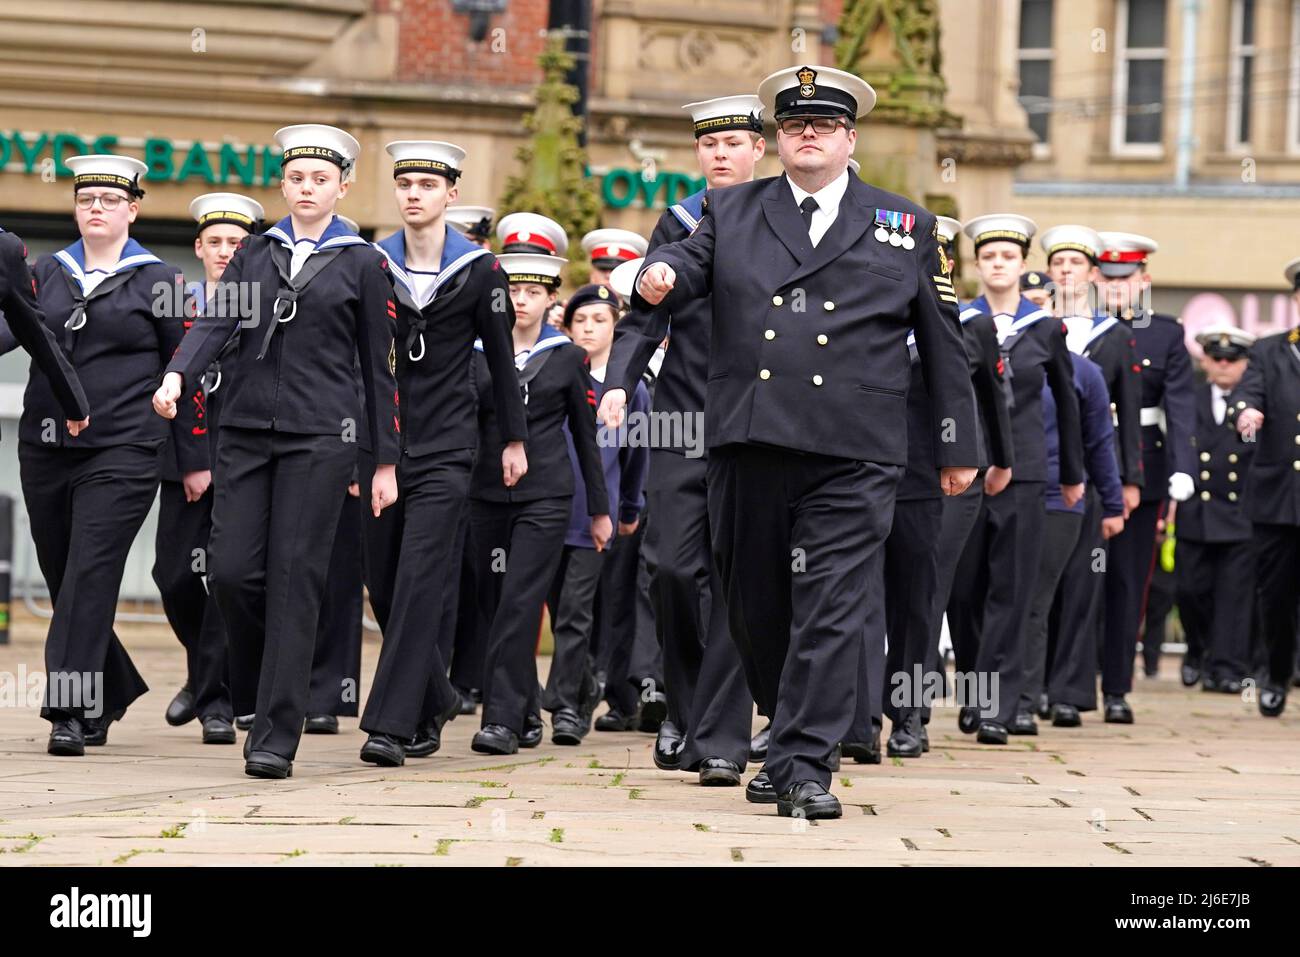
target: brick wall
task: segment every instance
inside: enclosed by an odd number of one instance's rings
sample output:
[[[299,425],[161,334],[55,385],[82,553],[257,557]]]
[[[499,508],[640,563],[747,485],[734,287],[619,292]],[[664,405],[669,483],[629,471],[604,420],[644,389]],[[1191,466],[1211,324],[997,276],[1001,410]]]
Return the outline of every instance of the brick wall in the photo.
[[[508,0],[507,12],[491,16],[487,37],[477,44],[469,40],[469,15],[453,13],[451,0],[374,0],[379,12],[392,11],[398,15],[398,78],[410,82],[443,82],[454,85],[486,85],[522,89],[532,87],[541,77],[535,61],[542,48],[542,33],[547,25],[548,0]],[[503,31],[504,51],[493,50],[494,32],[499,29]]]

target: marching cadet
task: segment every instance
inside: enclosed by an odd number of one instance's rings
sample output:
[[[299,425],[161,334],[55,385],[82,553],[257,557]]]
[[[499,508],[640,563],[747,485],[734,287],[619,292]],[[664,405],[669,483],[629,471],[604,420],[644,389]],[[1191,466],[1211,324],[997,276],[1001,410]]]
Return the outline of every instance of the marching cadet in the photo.
[[[228,680],[227,639],[220,612],[208,586],[206,561],[196,562],[195,556],[207,556],[212,520],[212,481],[222,398],[221,358],[230,356],[238,344],[235,336],[178,408],[174,441],[164,450],[153,576],[169,623],[186,650],[187,682],[172,700],[164,717],[170,725],[181,726],[198,716],[202,725],[202,741],[211,744],[234,744],[236,738]],[[202,314],[239,245],[264,219],[264,208],[255,200],[238,194],[220,192],[201,195],[191,202],[189,211],[198,226],[193,248],[204,269],[204,283],[196,286],[187,302],[190,317]],[[194,318],[187,318],[183,325],[188,331]]]
[[[1046,273],[1039,271],[1026,271],[1020,278],[1020,285],[1021,295],[1040,308],[1050,308],[1051,299],[1050,286],[1051,279]]]
[[[600,697],[599,684],[592,670],[593,630],[597,596],[606,557],[592,539],[580,462],[572,438],[568,438],[568,450],[575,479],[569,526],[566,534],[557,602],[552,605],[553,658],[542,698],[542,706],[552,714],[552,743],[564,745],[579,745],[591,728],[592,712]],[[565,306],[565,328],[575,344],[587,351],[589,384],[597,403],[603,393],[612,342],[620,310],[618,296],[609,286],[587,285],[575,291]],[[622,441],[617,431],[597,435],[610,513],[618,515],[618,535],[625,538],[636,533],[644,503],[643,488],[649,462],[647,447]],[[631,406],[640,418],[649,411],[650,399],[644,384],[639,384]],[[616,583],[635,592],[635,580]]]
[[[274,138],[283,151],[282,188],[290,213],[265,233],[247,238],[226,269],[219,293],[186,336],[154,397],[155,410],[170,419],[184,390],[218,355],[236,325],[243,322],[219,438],[209,572],[230,640],[231,679],[236,713],[249,713],[240,703],[254,697],[256,717],[245,746],[245,774],[281,779],[290,775],[309,703],[310,677],[321,601],[339,517],[356,464],[358,423],[364,416],[378,466],[370,488],[370,508],[376,514],[396,500],[395,466],[398,459],[396,383],[388,364],[396,313],[386,259],[336,219],[334,206],[347,191],[360,145],[347,132],[320,124],[279,129]],[[254,689],[246,676],[259,675]]]
[[[885,545],[884,576],[888,657],[883,663],[876,662],[874,673],[885,676],[883,687],[870,689],[870,694],[883,697],[882,708],[894,724],[885,749],[890,757],[915,758],[928,749],[928,736],[923,723],[929,702],[922,699],[926,684],[916,687],[916,671],[938,670],[937,649],[936,617],[942,615],[944,605],[936,602],[945,500],[941,493],[929,424],[932,420],[929,395],[913,336],[908,341],[912,372],[908,393],[908,463],[898,489],[892,527]],[[1013,435],[998,341],[993,318],[977,310],[963,310],[960,317],[976,404],[981,470],[991,464],[1010,474],[1014,460]],[[950,263],[953,244],[963,225],[951,217],[936,217],[941,261]],[[863,656],[863,667],[872,653],[879,657],[879,649],[868,649]],[[843,754],[859,759],[843,746]]]
[[[1201,367],[1208,381],[1195,390],[1196,425],[1191,439],[1199,467],[1196,479],[1197,494],[1177,506],[1175,573],[1179,614],[1187,639],[1186,663],[1202,675],[1204,691],[1241,692],[1243,679],[1251,674],[1250,644],[1256,573],[1251,523],[1244,494],[1256,445],[1238,434],[1228,413],[1230,396],[1244,377],[1255,336],[1231,326],[1218,326],[1203,330],[1196,338],[1203,351]]]
[[[1300,327],[1257,340],[1241,383],[1231,396],[1231,412],[1242,437],[1257,444],[1246,487],[1247,510],[1251,519],[1256,550],[1256,568],[1260,621],[1269,656],[1268,676],[1257,703],[1263,716],[1276,717],[1282,713],[1296,668],[1297,608],[1295,569],[1300,566]],[[1300,307],[1300,258],[1289,263],[1284,273],[1295,291],[1296,304]]]
[[[1045,383],[1056,399],[1056,419],[1060,441],[1060,481],[1062,500],[1072,506],[1082,494],[1082,447],[1078,405],[1068,351],[1058,322],[1020,294],[1020,280],[1036,225],[1027,218],[1011,214],[988,214],[969,221],[963,231],[972,239],[984,292],[962,312],[970,322],[977,313],[992,316],[1006,377],[1009,381],[1014,471],[990,467],[983,480],[983,496],[954,571],[947,611],[958,673],[998,675],[997,713],[983,713],[971,702],[962,703],[958,728],[986,744],[1006,744],[1008,734],[1037,734],[1034,716],[1021,702],[1026,626],[1040,560],[1045,516],[1044,496],[1047,473],[1046,442],[1041,398]],[[945,522],[943,550],[954,544],[946,538],[950,528],[960,532],[961,513]]]
[[[611,272],[623,263],[644,257],[649,244],[645,238],[631,231],[612,228],[600,228],[587,233],[581,240],[581,246],[588,256],[591,264],[589,283],[597,285],[608,285]]]
[[[705,406],[711,534],[732,630],[761,707],[773,718],[763,781],[746,788],[747,799],[776,803],[779,815],[834,819],[843,813],[829,787],[834,756],[853,722],[857,674],[843,665],[859,656],[869,623],[883,625],[881,576],[868,574],[888,533],[894,493],[906,461],[907,328],[914,328],[935,414],[935,450],[944,492],[957,495],[973,481],[977,456],[973,402],[952,287],[938,250],[934,215],[850,175],[846,163],[856,141],[856,120],[874,107],[875,91],[858,77],[832,68],[804,66],[777,71],[762,82],[758,94],[775,119],[785,175],[705,192],[699,226],[685,239],[650,252],[639,280],[634,309],[663,305],[653,321],[663,324],[666,312],[712,292],[726,310],[713,316]]]
[[[466,206],[454,205],[447,208],[445,214],[445,222],[471,242],[483,248],[490,248],[492,233],[492,221],[495,215],[495,210],[489,207],[479,206]]]
[[[454,626],[446,605],[459,597],[457,529],[466,508],[478,435],[473,376],[476,336],[491,377],[501,447],[486,449],[482,472],[504,490],[513,487],[529,469],[523,441],[528,437],[523,400],[515,383],[511,328],[515,320],[506,277],[492,252],[469,241],[446,222],[445,214],[456,197],[466,151],[453,144],[434,141],[396,141],[385,147],[393,159],[394,192],[404,228],[376,244],[387,258],[398,303],[395,358],[401,417],[398,506],[366,521],[366,539],[372,603],[384,637],[376,674],[360,726],[370,735],[360,752],[363,761],[385,766],[402,766],[407,753],[423,756],[437,750],[443,723],[461,711],[462,698],[449,681],[442,653],[443,629]]]
[[[661,319],[671,324],[671,338],[656,380],[654,414],[659,422],[680,421],[683,428],[651,450],[645,549],[656,627],[662,647],[668,718],[660,726],[653,756],[657,766],[667,771],[699,764],[702,785],[738,785],[750,754],[753,701],[738,649],[729,638],[723,586],[714,569],[708,511],[708,464],[702,448],[687,449],[690,441],[700,446],[709,365],[711,296],[683,300],[660,318],[633,308],[616,333],[609,381],[616,383],[602,399],[601,420],[617,426],[628,398],[665,339]],[[684,105],[694,126],[696,158],[710,190],[753,181],[755,167],[766,151],[760,98],[738,94]],[[686,239],[701,222],[705,189],[672,206],[660,218],[650,240],[649,250]]]
[[[1102,370],[1113,407],[1121,478],[1124,485],[1124,520],[1139,506],[1144,479],[1140,410],[1142,397],[1141,372],[1133,329],[1097,307],[1098,258],[1103,248],[1100,236],[1087,226],[1067,225],[1050,228],[1041,238],[1055,292],[1055,307],[1065,326],[1067,344],[1071,352],[1092,359]],[[1125,637],[1106,629],[1102,646],[1104,715],[1105,722],[1133,724],[1133,714],[1125,696],[1131,691],[1136,652],[1136,621]],[[1071,631],[1094,630],[1102,640],[1102,602],[1105,588],[1122,586],[1107,586],[1110,575],[1072,575],[1068,569],[1062,584],[1061,601],[1070,601],[1070,590],[1091,589],[1090,601],[1071,602],[1087,616],[1068,620]],[[1103,544],[1099,497],[1089,494],[1076,551],[1092,557]],[[1128,569],[1114,568],[1116,575],[1128,574]],[[1087,697],[1081,687],[1077,694]]]
[[[490,623],[485,660],[482,723],[470,746],[478,753],[509,754],[540,744],[542,728],[537,712],[538,684],[534,654],[543,605],[561,556],[575,484],[563,428],[566,422],[574,441],[587,498],[592,540],[599,551],[607,545],[613,531],[596,435],[595,402],[584,367],[585,352],[543,321],[554,302],[566,258],[532,253],[510,253],[499,258],[509,282],[515,317],[512,335],[517,376],[508,381],[522,393],[526,409],[528,472],[507,486],[498,465],[512,434],[498,407],[494,377],[483,355],[477,358],[475,374],[483,448],[471,476],[471,532],[476,552],[475,567],[482,618]]]
[[[170,429],[150,414],[146,398],[184,333],[182,309],[176,302],[180,274],[128,236],[138,214],[144,163],[114,154],[70,157],[79,241],[36,262],[35,291],[45,326],[55,334],[86,395],[70,394],[67,374],[47,378],[46,363],[34,363],[24,395],[18,450],[21,483],[39,563],[54,605],[45,647],[45,667],[49,679],[42,715],[53,724],[47,750],[54,755],[82,756],[86,745],[105,745],[109,727],[147,687],[113,629],[123,570],[131,544],[151,506],[159,483],[159,451]],[[73,409],[84,412],[87,401],[94,412],[94,427],[81,434],[75,426],[62,427]],[[24,330],[22,308],[11,317]],[[89,688],[75,678],[93,674]]]
[[[1100,232],[1103,247],[1098,260],[1101,288],[1105,292],[1108,311],[1129,328],[1139,365],[1142,481],[1139,503],[1128,512],[1123,532],[1109,540],[1107,571],[1105,578],[1104,648],[1111,648],[1111,665],[1118,665],[1117,657],[1135,649],[1154,566],[1158,526],[1164,522],[1168,501],[1183,502],[1192,497],[1194,464],[1191,437],[1196,420],[1191,363],[1184,340],[1184,330],[1178,319],[1145,308],[1152,284],[1147,262],[1158,247],[1155,241],[1141,235],[1118,232]],[[1117,692],[1125,687],[1122,678],[1111,676],[1106,683]],[[1133,659],[1128,653],[1128,689],[1131,685]]]

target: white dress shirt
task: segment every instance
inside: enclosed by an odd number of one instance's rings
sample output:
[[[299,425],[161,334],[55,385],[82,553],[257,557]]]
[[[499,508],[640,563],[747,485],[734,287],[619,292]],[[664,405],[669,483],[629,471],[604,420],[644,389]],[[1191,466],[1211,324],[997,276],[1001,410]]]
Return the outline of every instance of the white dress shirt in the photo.
[[[1228,393],[1216,385],[1211,384],[1211,402],[1212,410],[1216,424],[1222,425],[1225,419],[1227,404],[1226,400]]]
[[[1065,318],[1067,348],[1073,353],[1081,355],[1083,350],[1087,346],[1088,340],[1094,326],[1093,316],[1085,315],[1080,316],[1070,316]]]
[[[811,194],[803,190],[787,176],[787,181],[791,188],[796,206],[802,204],[803,200],[810,196],[818,203],[818,209],[812,213],[809,228],[809,237],[814,248],[837,218],[841,201],[847,189],[848,181],[847,168],[841,175],[817,192]]]

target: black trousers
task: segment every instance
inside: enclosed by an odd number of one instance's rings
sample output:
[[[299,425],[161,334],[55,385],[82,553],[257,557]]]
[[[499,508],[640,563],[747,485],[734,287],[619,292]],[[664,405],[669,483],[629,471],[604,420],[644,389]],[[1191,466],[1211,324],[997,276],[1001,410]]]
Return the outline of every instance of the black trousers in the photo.
[[[1049,619],[1060,581],[1078,539],[1084,518],[1083,514],[1061,511],[1046,511],[1042,556],[1026,626],[1025,655],[1025,678],[1021,689],[1019,711],[1033,714],[1037,709],[1040,695],[1047,692],[1047,677],[1054,648],[1049,645]]]
[[[347,496],[344,501],[335,535],[320,612],[310,680],[308,714],[356,717],[359,708],[363,618],[364,613],[362,539],[362,510],[369,514],[369,482],[360,497]]]
[[[1109,540],[1105,579],[1102,694],[1123,695],[1131,692],[1137,649],[1137,640],[1155,559],[1155,540],[1157,524],[1167,504],[1163,501],[1143,502],[1131,512],[1123,531]]]
[[[591,642],[598,588],[606,555],[594,549],[565,545],[563,569],[557,601],[551,605],[552,614],[553,656],[542,698],[542,707],[551,712],[566,710],[581,714],[593,710],[598,696]]]
[[[930,637],[925,662],[925,672],[941,675],[941,686],[946,687],[946,675],[939,654],[943,620],[948,608],[958,564],[970,534],[979,516],[983,498],[983,470],[968,489],[959,496],[943,497],[942,502],[942,518],[936,546],[936,578]],[[928,724],[931,716],[931,706],[927,703],[922,706],[922,721]]]
[[[1300,526],[1254,523],[1253,527],[1256,550],[1256,572],[1259,601],[1260,627],[1268,648],[1268,683],[1279,689],[1288,689],[1295,672],[1299,591],[1296,586],[1296,570],[1300,565]]]
[[[377,520],[369,516],[366,522],[367,565],[371,573],[371,598],[383,635],[379,662],[360,727],[370,734],[387,734],[405,740],[414,736],[421,722],[446,712],[460,697],[449,681],[440,646],[444,629],[452,626],[448,603],[456,600],[459,583],[456,573],[462,554],[457,550],[458,531],[466,505],[474,453],[466,448],[416,457],[404,456],[398,470],[399,500]]]
[[[890,596],[887,592],[884,604],[871,606],[864,626],[857,671],[857,688],[853,721],[844,742],[870,745],[882,730],[885,700],[894,690],[887,686],[886,623]],[[867,582],[884,584],[886,559],[885,549],[878,549],[868,561]],[[896,713],[909,705],[900,696],[893,706]]]
[[[1009,726],[1017,713],[1023,681],[1026,626],[1040,562],[1046,516],[1043,482],[1020,482],[1013,480],[1000,495],[983,497],[980,511],[958,565],[947,614],[959,672],[997,679],[996,689],[990,687],[993,714],[982,711],[980,717]]]
[[[357,458],[356,446],[333,435],[309,435],[223,426],[219,435],[209,577],[228,631],[232,696],[235,714],[257,714],[250,734],[253,750],[270,752],[290,760],[295,756],[309,702],[310,681],[321,605],[340,514]]]
[[[641,554],[647,517],[644,512],[642,519],[633,535],[618,536],[613,541],[603,562],[595,606],[592,642],[597,674],[605,676],[604,698],[611,711],[631,716],[637,709],[643,677],[651,681],[654,688],[662,687],[662,677],[654,670],[641,677],[635,673],[632,666],[638,643],[644,641],[647,632],[651,644],[658,648],[654,632],[654,618],[649,599],[649,577]]]
[[[1167,632],[1167,619],[1175,604],[1175,589],[1174,574],[1163,569],[1159,560],[1161,545],[1158,541],[1156,551],[1157,561],[1153,568],[1145,603],[1142,637],[1144,666],[1148,674],[1157,674],[1161,651]]]
[[[1090,485],[1085,492],[1085,510],[1077,539],[1066,564],[1048,622],[1052,658],[1047,680],[1049,700],[1052,704],[1070,704],[1082,711],[1096,710],[1097,705],[1097,682],[1100,603],[1103,591],[1097,579],[1105,573],[1107,559],[1101,531],[1102,510],[1099,496]]]
[[[467,499],[457,529],[455,552],[458,557],[458,565],[451,570],[455,585],[450,581],[445,603],[444,626],[441,630],[440,648],[444,662],[450,662],[449,677],[454,687],[463,692],[483,687],[483,665],[486,643],[487,625],[480,616],[473,565],[475,551],[470,528],[470,507]]]
[[[1177,538],[1175,564],[1178,606],[1191,657],[1203,663],[1204,673],[1217,680],[1242,679],[1250,675],[1250,642],[1255,582],[1254,546],[1251,541],[1206,543]]]
[[[935,597],[938,574],[937,545],[943,523],[944,504],[941,498],[896,501],[894,511],[893,524],[884,549],[884,584],[888,649],[883,672],[884,682],[877,694],[883,694],[883,712],[895,723],[904,720],[905,712],[922,707],[928,651],[934,631]]]
[[[571,508],[570,495],[524,502],[502,503],[471,499],[471,531],[477,551],[474,567],[482,616],[490,622],[485,656],[482,725],[498,724],[522,734],[526,715],[537,710],[538,683],[535,657],[543,606],[561,556]]]
[[[193,696],[195,714],[201,719],[220,717],[229,721],[234,718],[229,689],[226,631],[207,580],[211,515],[215,493],[211,487],[197,502],[186,502],[183,483],[164,480],[161,484],[159,513],[155,541],[155,560],[151,575],[159,590],[165,615],[186,652],[187,684]]]
[[[38,561],[54,606],[45,645],[46,693],[41,715],[49,720],[119,714],[148,689],[113,629],[125,563],[132,544],[150,508],[160,480],[157,450],[149,447],[115,446],[102,449],[66,449],[19,443],[20,478]]]
[[[730,629],[759,705],[773,718],[766,768],[774,787],[783,794],[801,780],[831,785],[831,755],[850,730],[855,711],[858,664],[865,626],[874,606],[884,606],[880,579],[869,574],[872,555],[882,548],[892,523],[893,501],[903,468],[736,444],[711,450],[708,467],[709,513],[714,552],[728,610]]]

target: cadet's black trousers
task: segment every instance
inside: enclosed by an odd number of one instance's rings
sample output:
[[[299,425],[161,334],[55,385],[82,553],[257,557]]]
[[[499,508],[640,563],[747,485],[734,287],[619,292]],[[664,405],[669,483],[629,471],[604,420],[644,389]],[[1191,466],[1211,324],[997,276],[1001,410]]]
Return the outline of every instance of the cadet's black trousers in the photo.
[[[561,556],[571,508],[571,495],[523,502],[503,503],[471,499],[471,531],[476,547],[475,569],[481,613],[489,625],[485,656],[482,725],[500,724],[521,735],[526,715],[535,709],[538,696],[538,683],[535,657],[543,607]]]
[[[612,711],[629,717],[636,713],[643,680],[649,679],[657,690],[662,687],[662,677],[653,663],[658,649],[653,612],[649,595],[649,576],[641,553],[648,516],[644,513],[634,534],[615,538],[603,563],[595,608],[593,642],[597,673],[605,676],[605,700]]]
[[[1193,660],[1201,659],[1205,674],[1216,680],[1240,680],[1250,675],[1250,640],[1256,571],[1252,541],[1209,543],[1192,541],[1179,537],[1175,547],[1175,574],[1179,612],[1190,652],[1194,649]]]
[[[187,684],[193,696],[195,714],[201,719],[217,716],[231,721],[234,716],[230,697],[227,658],[227,638],[219,609],[206,581],[212,509],[215,493],[211,487],[197,502],[186,502],[183,483],[162,480],[155,544],[155,561],[152,572],[168,622],[185,649],[187,665]]]
[[[335,535],[320,612],[310,681],[308,714],[356,717],[359,705],[363,612],[362,510],[369,514],[369,482],[359,497],[347,496],[344,501]]]
[[[903,468],[748,445],[734,445],[711,449],[708,467],[708,507],[715,558],[727,605],[730,628],[761,709],[773,717],[766,768],[777,793],[787,792],[799,781],[814,781],[829,788],[831,754],[849,731],[854,717],[863,630],[874,607],[884,602],[880,577],[869,574],[873,554],[882,548],[892,523],[893,500]]]
[[[597,592],[606,555],[592,548],[564,545],[564,557],[557,602],[551,605],[552,613],[553,656],[542,698],[542,707],[553,713],[564,710],[589,716],[598,700],[598,688],[593,670],[591,643]]]
[[[1019,710],[1028,713],[1037,712],[1040,695],[1047,690],[1047,677],[1051,652],[1049,648],[1049,618],[1062,576],[1079,536],[1083,514],[1063,511],[1046,511],[1042,558],[1026,625],[1025,654],[1025,678],[1021,689]]]
[[[998,680],[991,699],[997,714],[981,713],[981,718],[1010,726],[1016,716],[1024,674],[1025,630],[1041,557],[1043,530],[1046,519],[1043,482],[1013,480],[998,496],[984,495],[981,509],[959,562],[948,608],[948,621],[959,671],[968,674],[972,667],[980,679]]]
[[[884,581],[888,649],[882,687],[877,693],[883,694],[883,712],[894,722],[903,721],[906,711],[922,708],[922,692],[927,685],[924,674],[933,627],[938,571],[937,543],[943,522],[944,502],[939,498],[928,499],[902,500],[895,502],[893,525],[885,544]]]
[[[926,671],[941,675],[946,688],[946,674],[939,656],[939,648],[943,622],[951,595],[957,567],[972,529],[979,516],[983,497],[983,469],[969,488],[959,496],[945,496],[942,500],[942,518],[936,546],[936,579],[930,636],[925,663]],[[922,706],[922,721],[928,724],[931,716],[930,704]]]
[[[1082,711],[1096,710],[1097,704],[1097,681],[1100,601],[1104,591],[1096,579],[1105,573],[1107,559],[1101,531],[1102,509],[1099,494],[1090,484],[1085,493],[1085,509],[1078,536],[1062,574],[1054,605],[1048,619],[1049,637],[1052,654],[1047,683],[1050,704],[1070,704]]]
[[[1253,527],[1256,550],[1256,571],[1259,596],[1260,628],[1265,638],[1269,657],[1269,684],[1284,691],[1289,688],[1296,666],[1296,651],[1299,592],[1296,587],[1296,570],[1300,565],[1300,526],[1254,523]]]
[[[1155,560],[1155,538],[1157,524],[1166,507],[1165,501],[1143,502],[1129,514],[1123,531],[1108,541],[1108,559],[1104,578],[1103,695],[1124,695],[1131,692],[1137,649],[1137,638],[1142,619],[1146,595]]]
[[[440,647],[443,629],[453,624],[446,603],[456,600],[459,561],[458,530],[467,498],[474,451],[466,449],[403,457],[398,469],[399,501],[376,520],[370,515],[365,526],[372,599],[384,638],[374,680],[360,728],[406,740],[414,736],[421,721],[449,711],[461,699],[449,680]]]
[[[53,603],[53,615],[45,643],[46,695],[42,716],[53,722],[70,717],[116,715],[148,689],[113,629],[122,576],[130,547],[150,508],[160,480],[157,449],[140,446],[116,446],[100,449],[47,448],[29,443],[19,443],[20,478],[38,561]]]
[[[251,733],[252,750],[270,752],[290,760],[295,756],[309,702],[310,680],[322,599],[340,515],[357,459],[356,446],[335,435],[311,435],[222,426],[219,437],[210,557],[210,579],[228,632],[232,699],[236,714],[257,713]],[[256,685],[247,679],[256,674]]]
[[[456,552],[458,565],[450,571],[455,580],[448,582],[447,604],[440,648],[444,662],[450,662],[450,681],[461,692],[482,688],[487,626],[480,618],[477,597],[476,579],[472,567],[475,552],[470,530],[470,508],[467,500],[457,527]]]

